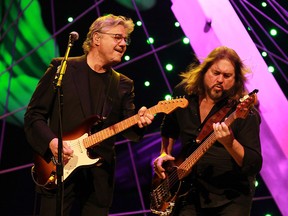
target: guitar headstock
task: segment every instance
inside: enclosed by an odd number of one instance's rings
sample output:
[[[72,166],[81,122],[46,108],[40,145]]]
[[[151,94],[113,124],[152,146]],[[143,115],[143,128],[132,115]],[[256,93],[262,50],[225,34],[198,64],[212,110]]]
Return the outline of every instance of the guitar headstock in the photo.
[[[188,106],[188,100],[185,98],[176,98],[178,99],[165,100],[158,102],[157,107],[158,111],[161,112],[168,114],[173,111],[177,108],[184,108]]]
[[[251,108],[255,104],[256,100],[256,93],[259,91],[256,89],[250,93],[247,95],[246,95],[240,99],[240,103],[237,105],[235,113],[237,119],[238,118],[246,118]]]

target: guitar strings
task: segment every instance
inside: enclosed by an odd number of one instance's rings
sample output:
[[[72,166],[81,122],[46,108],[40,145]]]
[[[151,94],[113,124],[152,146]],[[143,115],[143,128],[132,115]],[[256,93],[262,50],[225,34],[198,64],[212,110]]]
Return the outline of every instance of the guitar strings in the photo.
[[[214,143],[216,140],[215,134],[213,131],[204,142],[207,142],[207,146],[202,146],[201,148],[201,144],[177,169],[173,170],[171,174],[154,190],[153,191],[153,195],[155,195],[162,200],[166,198],[170,199],[170,190],[177,182],[178,181],[185,177],[185,175],[188,175],[193,166],[200,158],[199,156],[203,155]],[[233,112],[225,121],[225,123],[229,126],[230,126],[233,120],[234,115],[232,115],[236,112]],[[157,203],[159,203],[158,200],[160,199],[157,199]],[[190,167],[189,169],[187,168]]]

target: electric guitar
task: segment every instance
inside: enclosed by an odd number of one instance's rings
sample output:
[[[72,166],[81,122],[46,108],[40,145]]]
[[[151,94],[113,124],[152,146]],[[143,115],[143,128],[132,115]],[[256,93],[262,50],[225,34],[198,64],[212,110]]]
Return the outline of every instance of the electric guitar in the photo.
[[[65,181],[73,172],[76,169],[83,166],[87,166],[95,164],[101,159],[89,157],[87,149],[95,146],[100,144],[104,140],[113,136],[123,131],[136,124],[140,118],[137,113],[136,115],[130,117],[107,128],[90,135],[89,134],[90,129],[94,125],[95,121],[99,120],[98,117],[92,117],[83,122],[80,127],[75,130],[67,135],[63,136],[63,140],[66,141],[73,151],[73,156],[63,167],[63,181]],[[32,168],[32,177],[35,183],[40,186],[44,187],[47,189],[54,189],[57,185],[57,181],[56,168],[57,160],[53,157],[48,161],[39,155],[35,153],[34,161],[34,165]],[[156,105],[148,109],[148,112],[153,115],[160,113],[165,113],[167,114],[173,111],[178,107],[182,108],[187,107],[188,103],[187,99],[183,98],[174,99],[161,101]]]
[[[184,178],[191,172],[192,168],[195,164],[207,151],[216,141],[214,130],[197,148],[195,151],[186,158],[180,160],[176,159],[176,162],[173,167],[171,164],[166,167],[167,164],[163,164],[166,171],[166,179],[161,179],[155,174],[152,180],[152,188],[150,194],[150,208],[151,212],[157,215],[166,216],[171,214],[175,205],[179,198],[187,193],[187,190],[183,190]],[[240,118],[245,119],[247,116],[256,99],[255,98],[258,90],[254,90],[254,91],[240,99],[240,101],[236,108],[236,110],[228,116],[225,120],[226,125],[229,126],[233,123],[235,119]]]

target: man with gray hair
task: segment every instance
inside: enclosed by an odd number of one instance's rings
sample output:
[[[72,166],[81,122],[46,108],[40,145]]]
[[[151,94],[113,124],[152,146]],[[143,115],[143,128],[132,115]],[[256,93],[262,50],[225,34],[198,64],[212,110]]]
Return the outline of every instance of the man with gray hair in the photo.
[[[130,42],[129,36],[134,29],[134,22],[129,18],[110,14],[97,18],[91,25],[85,41],[83,44],[84,56],[68,57],[66,71],[62,81],[63,102],[62,128],[64,137],[63,146],[63,154],[64,174],[66,165],[78,163],[81,159],[75,152],[79,150],[73,147],[65,138],[65,136],[70,140],[77,137],[75,130],[78,126],[83,132],[83,126],[89,126],[89,135],[113,125],[122,120],[135,115],[134,95],[134,81],[122,74],[115,71],[112,67],[120,62]],[[87,216],[91,215],[104,216],[108,215],[109,210],[112,200],[114,185],[115,159],[115,135],[108,138],[88,148],[85,157],[96,158],[98,162],[88,166],[83,166],[76,169],[64,180],[63,203],[63,215],[80,215]],[[25,113],[25,131],[28,142],[43,163],[54,161],[58,154],[59,115],[58,102],[55,95],[55,81],[57,77],[57,69],[63,58],[55,58],[51,62],[46,72],[39,82]],[[41,196],[40,216],[49,216],[56,215],[57,188],[47,188],[51,183],[42,185],[38,183],[36,178],[37,190]],[[139,141],[143,136],[143,129],[152,122],[154,116],[148,113],[146,107],[141,107],[138,112],[138,117],[134,125],[122,131],[123,136],[133,141]],[[49,180],[54,178],[50,175]]]

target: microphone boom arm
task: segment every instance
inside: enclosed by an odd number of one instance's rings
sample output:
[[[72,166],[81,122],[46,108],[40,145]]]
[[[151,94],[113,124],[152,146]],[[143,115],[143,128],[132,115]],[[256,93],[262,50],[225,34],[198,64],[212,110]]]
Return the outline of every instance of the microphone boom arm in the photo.
[[[66,71],[67,65],[67,61],[71,48],[73,45],[73,43],[71,43],[71,40],[69,36],[69,40],[65,55],[62,61],[60,66],[59,75],[56,85],[56,87],[60,87],[61,86],[63,77]]]
[[[72,45],[73,47],[74,41],[78,40],[79,36],[77,32],[71,32],[69,36],[69,38],[68,45],[66,50],[65,55],[61,63],[59,71],[59,75],[56,85],[56,87],[60,87],[61,86],[63,77],[65,73],[67,65],[67,61]]]

